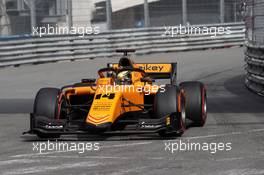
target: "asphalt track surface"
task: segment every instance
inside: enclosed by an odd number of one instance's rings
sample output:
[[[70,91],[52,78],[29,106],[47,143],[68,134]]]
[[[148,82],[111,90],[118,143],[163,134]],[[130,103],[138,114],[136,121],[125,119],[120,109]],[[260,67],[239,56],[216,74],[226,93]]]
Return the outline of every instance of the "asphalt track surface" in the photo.
[[[264,174],[264,99],[248,91],[244,85],[244,73],[243,48],[231,48],[227,49],[148,55],[137,57],[135,62],[178,62],[178,82],[185,80],[199,80],[206,84],[208,91],[208,119],[204,128],[189,128],[182,137],[169,140],[162,140],[155,135],[138,135],[103,137],[86,137],[79,140],[74,136],[65,136],[56,142],[99,143],[100,150],[86,151],[82,154],[77,151],[46,151],[40,155],[37,150],[33,150],[33,144],[45,142],[44,140],[39,140],[34,136],[21,137],[21,133],[29,128],[29,113],[32,108],[33,99],[39,88],[50,86],[58,87],[76,82],[82,78],[95,77],[98,68],[105,66],[107,62],[116,62],[118,59],[99,59],[70,62],[64,62],[29,66],[22,66],[15,68],[5,68],[0,70],[0,170],[0,174],[6,175],[37,174],[110,174],[114,175],[133,174],[188,174],[245,175],[252,174],[257,175]],[[202,144],[223,143],[231,143],[231,150],[217,150],[215,154],[205,150],[191,150],[183,151],[175,149],[173,153],[164,146],[169,143],[176,145],[181,142]]]

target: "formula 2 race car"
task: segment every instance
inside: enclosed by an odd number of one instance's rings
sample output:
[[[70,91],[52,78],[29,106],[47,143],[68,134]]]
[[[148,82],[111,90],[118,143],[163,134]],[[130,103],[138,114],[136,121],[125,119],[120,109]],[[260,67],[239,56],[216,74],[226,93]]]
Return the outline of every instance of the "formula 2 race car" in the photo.
[[[24,133],[31,134],[35,134],[39,137],[44,138],[57,138],[64,134],[94,134],[117,133],[131,134],[146,133],[158,133],[161,137],[172,136],[181,136],[184,132],[186,128],[186,119],[190,120],[195,126],[202,126],[205,124],[207,115],[206,98],[206,90],[204,85],[200,82],[184,82],[177,85],[176,81],[177,69],[177,63],[144,63],[134,64],[129,57],[127,53],[135,51],[130,49],[116,50],[123,53],[119,63],[109,63],[106,68],[98,70],[99,79],[84,79],[79,83],[65,86],[60,89],[56,88],[43,88],[38,91],[35,99],[33,112],[30,117],[30,131]],[[170,84],[162,85],[153,84],[158,79],[170,79]]]

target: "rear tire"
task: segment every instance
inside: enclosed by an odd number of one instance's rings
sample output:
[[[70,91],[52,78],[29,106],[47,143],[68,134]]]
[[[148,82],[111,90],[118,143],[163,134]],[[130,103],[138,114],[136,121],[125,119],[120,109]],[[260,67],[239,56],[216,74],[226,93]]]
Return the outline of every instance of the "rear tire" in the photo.
[[[182,88],[185,92],[186,98],[185,96],[186,102],[186,114],[187,118],[193,121],[195,126],[204,126],[207,116],[207,103],[206,90],[204,85],[200,82],[184,82],[180,84],[181,90]]]
[[[33,113],[35,118],[43,116],[48,118],[53,119],[57,116],[58,110],[58,98],[60,91],[59,89],[55,88],[43,88],[39,90],[35,98]],[[60,134],[49,134],[38,132],[37,135],[38,137],[43,138],[59,138],[60,136]],[[36,125],[35,122],[34,125]],[[33,126],[36,127],[38,126]]]

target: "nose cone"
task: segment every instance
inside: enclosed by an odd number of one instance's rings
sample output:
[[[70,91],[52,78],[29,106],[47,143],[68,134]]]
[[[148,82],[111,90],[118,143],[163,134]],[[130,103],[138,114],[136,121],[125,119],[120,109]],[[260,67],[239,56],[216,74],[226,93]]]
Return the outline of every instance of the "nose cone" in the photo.
[[[109,114],[101,116],[97,116],[93,115],[93,117],[90,113],[87,118],[86,122],[89,123],[96,125],[97,125],[108,122],[110,116]]]
[[[104,124],[105,123],[114,123],[117,118],[121,113],[122,108],[121,107],[121,97],[122,93],[120,92],[116,92],[112,91],[108,93],[105,93],[98,90],[95,96],[94,100],[90,109],[89,113],[86,118],[86,123],[95,125],[95,126]]]
[[[111,128],[112,123],[108,122],[107,123],[99,124],[100,125],[95,125],[90,123],[86,123],[85,126],[85,128],[84,129],[92,133],[100,133],[105,132],[110,130]]]

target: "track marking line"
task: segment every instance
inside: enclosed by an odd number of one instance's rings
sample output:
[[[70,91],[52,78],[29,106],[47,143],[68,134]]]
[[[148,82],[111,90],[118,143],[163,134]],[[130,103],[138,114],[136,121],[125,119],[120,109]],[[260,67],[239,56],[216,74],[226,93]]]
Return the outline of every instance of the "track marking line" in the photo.
[[[102,146],[99,148],[116,148],[125,147],[134,146],[143,145],[147,145],[152,143],[154,142],[135,142],[137,143],[132,143],[120,144],[114,145]]]
[[[25,157],[30,157],[35,156],[46,155],[60,153],[75,152],[77,151],[74,150],[69,150],[65,151],[56,151],[52,152],[38,153],[34,153],[24,154],[20,154],[11,156],[9,156],[14,158]]]
[[[250,132],[248,133],[255,132],[260,132],[264,131],[264,129],[254,129],[247,132]]]
[[[264,174],[264,170],[262,169],[230,169],[232,170],[222,171],[219,173],[217,174],[222,175],[262,175]]]
[[[140,167],[137,167],[123,170],[116,172],[110,173],[110,175],[122,175],[127,174],[138,173],[143,174],[142,171],[143,170],[150,167],[151,166],[144,166]]]
[[[220,137],[226,136],[237,135],[245,134],[249,133],[264,132],[264,129],[262,128],[258,129],[256,129],[250,130],[246,132],[237,132],[225,133],[219,134],[205,135],[201,136],[185,137],[179,138],[183,140],[201,139],[209,138]],[[34,156],[47,155],[61,153],[73,152],[76,150],[67,150],[65,151],[57,151],[41,153],[37,153],[21,154],[11,156],[9,156],[14,158],[25,157],[30,157]],[[127,147],[131,146],[146,145],[154,143],[151,141],[147,142],[140,142],[132,143],[120,144],[114,145],[100,146],[100,148],[114,148]],[[166,142],[169,141],[178,141],[176,140],[166,140]]]
[[[62,158],[77,159],[118,159],[118,160],[120,159],[125,160],[130,158],[125,157],[121,157],[105,156],[66,156],[62,155],[54,156],[56,155],[52,156],[51,154],[51,156],[47,155],[36,155],[36,157],[40,157],[51,158]]]
[[[22,154],[10,156],[11,157],[15,158],[24,157],[30,157],[34,156],[47,155],[60,153],[75,152],[77,151],[75,150],[67,150],[63,151],[55,151],[40,153],[36,153]],[[124,144],[112,145],[104,146],[100,146],[100,150],[102,148],[114,148],[127,147],[132,146],[145,145],[153,143],[154,142],[138,142],[134,143],[130,143]]]
[[[187,137],[183,137],[176,140],[166,140],[163,142],[172,141],[176,141],[180,139],[183,140],[188,140],[197,139],[210,138],[219,137],[233,135],[238,135],[243,133],[241,132],[232,132],[230,133],[215,134],[209,135],[197,136]]]
[[[41,162],[39,160],[25,159],[14,159],[10,160],[0,161],[0,166],[8,165],[17,164],[15,163],[24,164],[37,162]]]
[[[165,157],[149,157],[146,159],[153,160],[162,160],[167,158]]]
[[[241,132],[232,132],[230,133],[216,134],[202,136],[198,136],[188,137],[182,138],[185,139],[190,139],[188,140],[195,139],[210,138],[217,137],[225,136],[234,135],[239,135],[243,133]]]
[[[238,135],[253,133],[260,132],[264,132],[264,129],[252,129],[254,130],[250,130],[246,132],[237,132],[223,133],[217,134],[207,135],[199,136],[185,137],[179,138],[183,140],[199,139],[208,138],[221,137],[225,136]],[[178,141],[176,140],[165,140],[168,141]]]
[[[232,158],[227,158],[217,159],[214,161],[225,161],[223,162],[228,161],[242,160],[246,158],[242,157],[234,157]]]
[[[65,170],[66,169],[77,168],[86,167],[86,168],[90,167],[94,167],[99,166],[104,164],[90,161],[88,162],[82,162],[74,163],[68,164],[70,163],[65,164],[61,164],[54,166],[55,165],[45,166],[35,166],[27,168],[20,168],[9,171],[11,170],[9,170],[1,173],[3,175],[17,175],[28,174],[41,173],[49,171]]]

